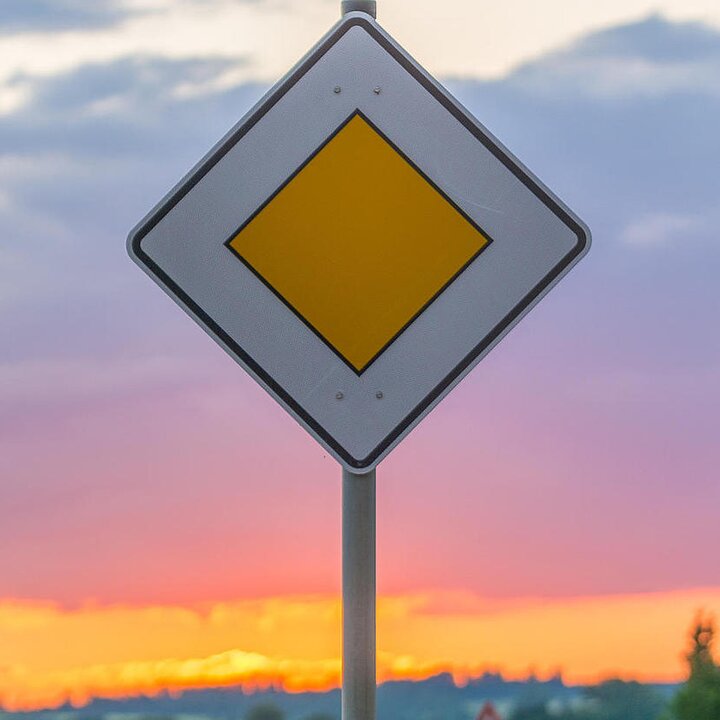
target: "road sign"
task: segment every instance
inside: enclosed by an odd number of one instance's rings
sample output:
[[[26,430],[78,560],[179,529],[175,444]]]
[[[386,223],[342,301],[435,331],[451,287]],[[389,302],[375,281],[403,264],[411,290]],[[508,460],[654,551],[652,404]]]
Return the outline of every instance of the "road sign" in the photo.
[[[589,249],[589,233],[584,224],[404,51],[368,14],[351,11],[321,40],[131,233],[128,244],[132,258],[351,472],[365,472],[377,464]]]

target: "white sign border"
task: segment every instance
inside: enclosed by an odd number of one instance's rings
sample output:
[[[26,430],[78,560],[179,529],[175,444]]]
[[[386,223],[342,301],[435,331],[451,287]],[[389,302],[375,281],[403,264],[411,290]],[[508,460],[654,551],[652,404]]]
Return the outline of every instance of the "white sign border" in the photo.
[[[134,260],[262,385],[347,468],[354,472],[365,472],[378,464],[402,439],[455,386],[589,249],[590,233],[585,225],[388,36],[370,17],[362,13],[350,13],[343,18],[294,69],[263,98],[158,205],[132,232],[128,239],[128,249]],[[513,312],[456,365],[450,373],[365,457],[355,457],[333,437],[270,375],[181,288],[153,260],[142,248],[142,240],[229,151],[348,30],[357,26],[361,27],[377,42],[418,82],[569,228],[578,237],[574,249],[515,307]]]

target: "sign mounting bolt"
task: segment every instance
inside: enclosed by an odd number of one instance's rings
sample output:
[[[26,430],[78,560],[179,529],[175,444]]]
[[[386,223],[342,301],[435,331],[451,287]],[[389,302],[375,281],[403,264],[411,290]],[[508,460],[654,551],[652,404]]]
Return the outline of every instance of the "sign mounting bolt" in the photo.
[[[334,88],[334,92],[335,94],[339,94],[342,92],[342,88],[339,86],[335,86]]]
[[[342,391],[338,391],[335,396],[337,400],[341,400],[344,399],[344,394]]]
[[[385,394],[381,391],[377,391],[375,396],[376,396],[377,399],[383,399],[384,395]]]
[[[381,94],[382,90],[382,88],[378,86],[374,88],[374,93],[377,95]]]

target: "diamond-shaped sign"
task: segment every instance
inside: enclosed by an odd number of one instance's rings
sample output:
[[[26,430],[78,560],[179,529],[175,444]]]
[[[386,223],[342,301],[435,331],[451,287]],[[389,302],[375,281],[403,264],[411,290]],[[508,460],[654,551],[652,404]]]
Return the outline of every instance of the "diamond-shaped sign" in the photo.
[[[474,222],[391,145],[357,110],[338,130],[228,242],[228,246],[351,367],[361,374],[489,242]],[[370,189],[373,202],[368,202],[366,189]]]
[[[129,249],[132,257],[332,453],[349,469],[362,472],[375,466],[589,248],[589,230],[381,29],[367,14],[350,12],[130,234]]]

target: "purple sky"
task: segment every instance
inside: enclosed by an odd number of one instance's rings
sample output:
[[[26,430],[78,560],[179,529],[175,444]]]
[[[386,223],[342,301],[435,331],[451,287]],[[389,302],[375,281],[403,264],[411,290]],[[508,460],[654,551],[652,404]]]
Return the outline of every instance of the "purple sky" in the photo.
[[[570,596],[720,585],[719,460],[720,376],[718,199],[720,195],[720,34],[700,25],[651,19],[601,32],[519,69],[499,81],[447,81],[462,102],[593,227],[594,245],[590,255],[381,466],[378,477],[380,590],[464,588],[495,596]],[[63,603],[208,599],[337,589],[339,581],[339,467],[130,263],[123,248],[126,232],[246,109],[263,88],[247,84],[184,100],[170,92],[191,75],[199,81],[222,70],[223,61],[140,58],[87,66],[35,82],[29,103],[0,117],[0,392],[0,597],[55,599]],[[108,112],[90,111],[107,98],[119,98]]]

